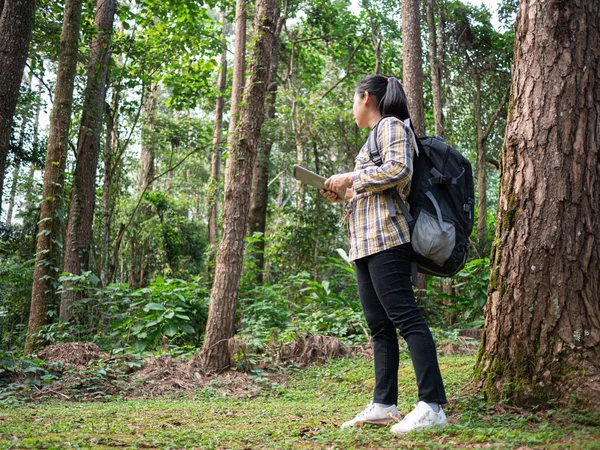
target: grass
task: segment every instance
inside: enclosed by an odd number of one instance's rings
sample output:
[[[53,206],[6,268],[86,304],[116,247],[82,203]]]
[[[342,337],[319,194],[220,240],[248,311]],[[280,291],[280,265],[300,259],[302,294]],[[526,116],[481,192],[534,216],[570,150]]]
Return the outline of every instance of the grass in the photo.
[[[226,388],[227,380],[218,379],[191,395],[172,396],[149,400],[116,400],[105,402],[48,402],[0,409],[0,448],[173,448],[242,449],[265,448],[269,449],[314,448],[340,449],[359,448],[399,448],[406,449],[481,448],[600,449],[600,414],[556,410],[546,411],[523,411],[489,404],[466,390],[474,358],[469,356],[440,357],[440,363],[451,402],[446,411],[451,425],[444,430],[417,433],[395,438],[387,428],[366,427],[362,429],[338,430],[341,423],[350,418],[370,401],[374,382],[370,361],[359,359],[338,359],[304,369],[293,369],[277,374],[256,374],[261,389],[233,395]],[[399,410],[403,413],[409,412],[416,401],[416,387],[410,362],[404,355],[401,361]]]

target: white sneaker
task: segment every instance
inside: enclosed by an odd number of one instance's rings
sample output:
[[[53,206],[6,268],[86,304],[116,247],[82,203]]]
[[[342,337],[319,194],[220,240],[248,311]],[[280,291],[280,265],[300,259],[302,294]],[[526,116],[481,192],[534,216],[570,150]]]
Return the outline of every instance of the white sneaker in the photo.
[[[386,408],[370,403],[366,409],[356,415],[353,419],[342,424],[341,429],[348,428],[346,427],[361,426],[365,424],[365,423],[383,426],[399,420],[399,413],[395,405]]]
[[[405,416],[402,421],[391,427],[391,432],[395,434],[401,434],[410,432],[416,430],[421,430],[427,428],[442,428],[448,425],[448,421],[442,408],[440,406],[440,410],[438,413],[434,412],[428,404],[422,401],[421,401],[416,405],[415,409]]]

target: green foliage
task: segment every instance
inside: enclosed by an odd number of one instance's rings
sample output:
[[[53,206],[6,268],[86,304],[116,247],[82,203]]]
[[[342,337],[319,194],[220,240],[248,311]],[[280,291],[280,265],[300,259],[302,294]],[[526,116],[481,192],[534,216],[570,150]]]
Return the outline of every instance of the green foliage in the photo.
[[[453,295],[442,293],[442,279],[434,277],[429,277],[427,290],[425,292],[429,301],[426,313],[435,317],[434,323],[445,326],[450,319],[454,323],[459,323],[466,328],[473,327],[477,328],[482,327],[484,322],[483,313],[487,298],[487,293],[490,276],[490,265],[489,258],[469,260],[463,270],[453,278],[452,286],[454,291]]]
[[[116,338],[125,345],[131,344],[136,351],[156,350],[161,343],[161,339],[166,336],[168,342],[178,345],[192,344],[196,346],[200,345],[207,317],[208,307],[207,291],[196,283],[175,279],[165,280],[159,278],[149,286],[126,294],[118,288],[108,292],[108,298],[111,303],[111,312],[114,316],[112,327],[114,331],[110,334],[110,338]]]

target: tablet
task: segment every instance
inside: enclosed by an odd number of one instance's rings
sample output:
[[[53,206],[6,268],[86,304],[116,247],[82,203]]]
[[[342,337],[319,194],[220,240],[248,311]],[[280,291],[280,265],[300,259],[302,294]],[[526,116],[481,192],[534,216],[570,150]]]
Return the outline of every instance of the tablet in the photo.
[[[313,172],[298,165],[293,165],[293,176],[298,180],[302,182],[310,185],[318,189],[326,189],[324,183],[327,179]],[[337,193],[339,199],[344,199],[345,193]]]

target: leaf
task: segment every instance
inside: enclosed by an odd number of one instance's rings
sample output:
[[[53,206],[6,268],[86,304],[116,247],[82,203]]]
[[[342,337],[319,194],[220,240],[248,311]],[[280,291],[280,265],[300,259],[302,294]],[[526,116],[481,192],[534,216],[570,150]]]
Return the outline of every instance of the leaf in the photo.
[[[181,328],[182,328],[183,331],[190,334],[195,333],[195,331],[193,327],[191,325],[187,324],[182,324]]]
[[[148,311],[152,310],[159,311],[164,311],[166,310],[165,306],[157,303],[149,303],[144,307],[144,311],[148,312]]]
[[[163,334],[164,334],[169,337],[173,337],[179,331],[177,326],[173,323],[168,323],[163,329]]]

